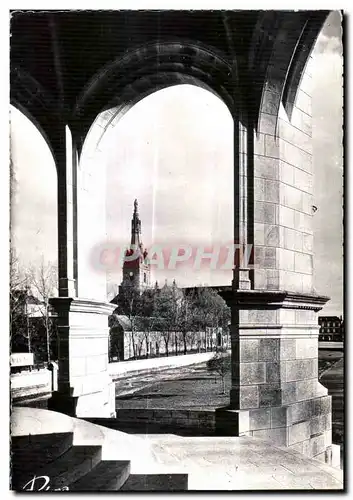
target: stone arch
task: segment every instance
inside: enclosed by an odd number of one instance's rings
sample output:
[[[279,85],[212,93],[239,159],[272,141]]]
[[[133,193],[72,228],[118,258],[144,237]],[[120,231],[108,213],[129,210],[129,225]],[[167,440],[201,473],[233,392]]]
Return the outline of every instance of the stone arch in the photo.
[[[184,83],[188,83],[209,90],[218,96],[227,106],[233,115],[234,98],[235,91],[232,65],[225,55],[217,52],[201,44],[190,41],[170,41],[148,44],[130,51],[122,57],[110,63],[92,78],[80,95],[72,117],[72,127],[80,150],[91,126],[99,113],[114,108],[129,109],[141,99],[156,91],[169,86]]]
[[[99,243],[106,242],[105,225],[105,197],[106,181],[104,135],[109,129],[114,127],[127,112],[142,99],[167,87],[186,84],[195,85],[195,80],[186,76],[181,78],[179,74],[161,73],[158,79],[152,79],[155,86],[151,91],[150,81],[146,92],[139,94],[133,89],[127,88],[122,100],[124,104],[102,112],[97,117],[90,129],[83,146],[78,164],[78,210],[81,221],[90,221],[90,230],[78,228],[78,262],[79,290],[78,295],[87,294],[87,290],[95,290],[96,295],[99,288],[103,301],[105,292],[105,277],[99,258],[102,248]],[[216,93],[201,81],[197,86],[219,97]],[[92,257],[98,269],[96,273],[86,265],[92,261]],[[92,225],[94,220],[99,220],[97,227]],[[87,252],[89,248],[93,249],[90,257]],[[85,295],[88,299],[91,295]]]
[[[20,67],[11,68],[10,78],[11,84],[10,99],[10,103],[30,120],[40,133],[46,142],[55,160],[55,138],[51,132],[55,131],[58,117],[55,105],[52,97],[34,77]]]

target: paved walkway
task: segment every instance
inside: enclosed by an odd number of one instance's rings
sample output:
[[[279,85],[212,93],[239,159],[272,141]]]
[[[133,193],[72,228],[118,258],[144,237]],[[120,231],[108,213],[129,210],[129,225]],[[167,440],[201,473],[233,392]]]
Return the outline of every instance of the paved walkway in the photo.
[[[171,435],[140,435],[144,439],[152,444],[152,449],[160,466],[150,465],[150,473],[183,473],[187,472],[189,476],[189,490],[280,490],[303,489],[342,489],[343,473],[316,460],[308,459],[299,453],[283,448],[276,447],[262,440],[246,437],[182,437]]]
[[[327,489],[342,490],[342,471],[335,469],[315,460],[311,460],[296,452],[277,447],[265,441],[247,437],[183,437],[172,435],[131,435],[109,429],[53,412],[28,408],[15,408],[12,415],[12,430],[15,435],[69,432],[74,431],[74,444],[101,445],[103,460],[131,460],[131,474],[160,474],[187,473],[189,478],[189,490],[258,490]]]

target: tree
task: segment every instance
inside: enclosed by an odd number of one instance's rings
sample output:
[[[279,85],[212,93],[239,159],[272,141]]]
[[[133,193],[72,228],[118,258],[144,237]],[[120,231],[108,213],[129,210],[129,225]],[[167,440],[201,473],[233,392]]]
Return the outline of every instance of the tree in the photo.
[[[38,267],[31,266],[28,273],[28,278],[31,289],[35,297],[39,298],[39,303],[35,304],[33,308],[34,310],[40,318],[45,330],[46,346],[46,354],[47,362],[49,363],[51,359],[51,343],[53,336],[56,331],[52,316],[52,309],[49,303],[49,299],[57,295],[58,279],[58,273],[57,266],[51,263],[52,262],[45,263],[43,255]]]
[[[141,300],[139,292],[134,288],[133,283],[126,283],[123,289],[119,294],[118,299],[118,314],[126,315],[128,317],[131,327],[131,337],[133,348],[133,357],[136,358],[137,356],[135,340],[136,324],[136,318],[140,312],[141,304]]]
[[[32,353],[31,331],[28,319],[28,310],[27,312],[28,298],[30,293],[29,278],[27,273],[22,269],[16,256],[13,248],[10,248],[10,291],[9,296],[10,308],[10,323],[11,349],[13,352],[27,350]]]
[[[180,290],[177,287],[175,281],[172,286],[165,285],[161,290],[157,292],[155,298],[154,315],[156,319],[156,328],[161,334],[165,345],[166,355],[169,356],[169,347],[172,333],[174,333],[174,338],[176,342],[176,348],[177,346],[176,335],[177,331],[178,315],[178,311],[182,294]]]
[[[222,352],[217,352],[207,363],[207,370],[220,376],[222,383],[222,394],[225,394],[225,375],[231,371],[231,357],[229,354]]]
[[[179,303],[178,312],[176,320],[177,326],[176,324],[177,329],[181,334],[182,338],[184,355],[188,354],[187,353],[187,342],[190,337],[195,331],[195,318],[192,299],[183,292],[180,299]]]

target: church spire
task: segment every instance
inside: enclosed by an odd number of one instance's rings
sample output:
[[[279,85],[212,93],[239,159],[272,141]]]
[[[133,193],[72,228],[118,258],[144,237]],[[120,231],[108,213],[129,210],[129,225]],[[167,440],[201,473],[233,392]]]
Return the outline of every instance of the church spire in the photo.
[[[133,217],[131,223],[131,245],[133,245],[140,246],[141,244],[140,238],[141,230],[141,222],[139,218],[138,207],[138,203],[137,199],[135,199],[134,204],[134,208]]]

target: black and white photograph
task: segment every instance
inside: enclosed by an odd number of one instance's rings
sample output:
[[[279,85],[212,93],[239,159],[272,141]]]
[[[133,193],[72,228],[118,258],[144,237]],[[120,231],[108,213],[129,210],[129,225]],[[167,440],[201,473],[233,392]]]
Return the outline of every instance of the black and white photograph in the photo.
[[[344,52],[347,23],[345,10],[284,8],[256,10],[237,2],[228,8],[126,8],[103,9],[104,2],[91,8],[8,9],[9,71],[7,167],[10,224],[3,237],[9,279],[4,301],[8,303],[5,366],[9,362],[9,453],[9,492],[244,492],[345,492],[347,485],[345,354],[345,256]]]

